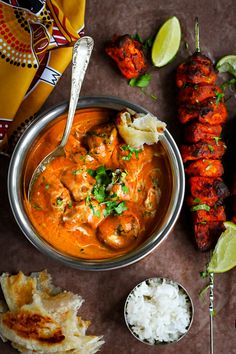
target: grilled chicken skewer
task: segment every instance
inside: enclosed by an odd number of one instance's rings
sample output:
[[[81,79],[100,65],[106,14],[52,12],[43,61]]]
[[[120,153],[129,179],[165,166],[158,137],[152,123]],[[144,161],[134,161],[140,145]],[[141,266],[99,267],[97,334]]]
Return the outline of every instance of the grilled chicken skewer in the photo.
[[[211,60],[200,52],[199,41],[199,34],[196,30],[196,51],[186,62],[179,65],[176,76],[176,84],[179,90],[177,101],[179,106],[178,111],[178,119],[184,126],[184,136],[185,144],[180,148],[187,178],[188,195],[186,198],[187,203],[191,208],[194,233],[197,246],[200,250],[205,251],[213,247],[221,233],[223,229],[223,223],[226,219],[223,203],[224,199],[229,195],[228,189],[225,185],[221,177],[224,172],[221,159],[224,154],[226,147],[220,137],[222,130],[222,124],[224,124],[227,118],[227,111],[223,101],[223,96],[220,87],[216,85],[217,75]]]

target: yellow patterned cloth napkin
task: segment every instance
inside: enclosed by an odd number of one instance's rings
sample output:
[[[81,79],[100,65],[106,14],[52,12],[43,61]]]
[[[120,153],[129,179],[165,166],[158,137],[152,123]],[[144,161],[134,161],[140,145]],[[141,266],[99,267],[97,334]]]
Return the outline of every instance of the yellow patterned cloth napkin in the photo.
[[[8,0],[0,1],[0,151],[10,153],[14,147],[16,142],[23,131],[43,104],[55,86],[71,60],[73,43],[83,34],[84,26],[85,0]]]

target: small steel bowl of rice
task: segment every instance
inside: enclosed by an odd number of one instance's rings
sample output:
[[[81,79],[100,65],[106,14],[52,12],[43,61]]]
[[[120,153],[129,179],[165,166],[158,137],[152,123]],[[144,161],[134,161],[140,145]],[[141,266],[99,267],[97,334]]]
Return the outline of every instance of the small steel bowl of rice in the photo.
[[[184,287],[178,283],[165,278],[149,278],[138,284],[129,294],[126,300],[124,308],[124,314],[126,325],[135,338],[144,343],[150,345],[157,345],[173,343],[177,342],[187,334],[191,326],[193,319],[194,310],[192,301],[188,293]]]

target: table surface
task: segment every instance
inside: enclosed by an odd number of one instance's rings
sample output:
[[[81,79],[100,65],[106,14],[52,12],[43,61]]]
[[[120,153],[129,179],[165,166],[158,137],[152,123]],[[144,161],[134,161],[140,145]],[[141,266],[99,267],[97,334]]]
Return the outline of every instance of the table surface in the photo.
[[[191,353],[204,354],[209,352],[209,329],[208,300],[203,301],[199,299],[199,292],[208,282],[200,278],[199,272],[203,270],[208,258],[208,254],[197,251],[192,243],[192,232],[187,209],[183,207],[181,214],[173,230],[162,244],[142,261],[122,269],[104,272],[89,272],[72,269],[42,254],[29,243],[20,230],[14,219],[8,202],[6,181],[9,158],[1,156],[0,213],[0,272],[17,272],[21,270],[26,273],[48,269],[57,285],[80,294],[86,300],[81,309],[82,316],[92,321],[89,333],[103,335],[106,343],[101,350],[101,354],[114,354]],[[95,47],[82,89],[81,96],[111,95],[120,97],[141,105],[166,122],[169,130],[179,144],[181,126],[176,119],[175,89],[174,76],[176,66],[194,50],[194,17],[199,16],[201,45],[202,52],[216,60],[222,56],[236,52],[236,27],[235,22],[236,2],[232,0],[216,1],[207,0],[203,2],[190,0],[155,0],[143,1],[88,0],[86,12],[86,33],[95,39]],[[123,318],[123,308],[126,297],[132,288],[141,281],[152,276],[161,276],[168,277],[182,284],[190,292],[195,308],[194,322],[187,336],[175,344],[158,347],[147,346],[134,339],[126,327]],[[138,33],[145,38],[155,34],[160,25],[169,17],[174,15],[180,19],[182,30],[182,41],[180,50],[175,60],[167,66],[159,70],[151,68],[152,80],[147,93],[157,95],[158,99],[154,101],[138,89],[129,87],[109,58],[104,53],[104,43],[111,38],[113,34]],[[216,315],[214,319],[215,353],[236,354],[235,328],[236,312],[235,288],[236,270],[215,277],[215,303]],[[54,91],[43,107],[48,108],[69,98],[70,68],[68,68]],[[225,129],[235,120],[236,101],[234,96],[227,104],[229,111],[229,121]],[[0,354],[17,353],[9,345],[0,342]],[[189,50],[186,49],[185,42],[189,43]]]

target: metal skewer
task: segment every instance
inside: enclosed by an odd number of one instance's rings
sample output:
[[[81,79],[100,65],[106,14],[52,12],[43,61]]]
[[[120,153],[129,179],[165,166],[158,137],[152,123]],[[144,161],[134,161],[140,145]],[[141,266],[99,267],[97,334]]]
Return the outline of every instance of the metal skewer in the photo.
[[[210,354],[214,354],[214,328],[213,324],[214,308],[214,273],[209,273],[209,290],[210,288],[209,297],[209,306],[210,326]],[[198,53],[200,53],[200,34],[198,17],[196,17],[195,20],[195,51]]]
[[[209,297],[209,306],[210,324],[210,354],[213,354],[214,352],[214,335],[213,326],[214,308],[214,273],[209,273],[209,290],[210,288]]]

